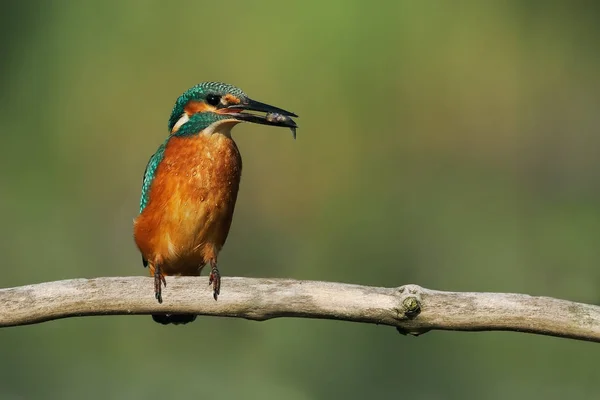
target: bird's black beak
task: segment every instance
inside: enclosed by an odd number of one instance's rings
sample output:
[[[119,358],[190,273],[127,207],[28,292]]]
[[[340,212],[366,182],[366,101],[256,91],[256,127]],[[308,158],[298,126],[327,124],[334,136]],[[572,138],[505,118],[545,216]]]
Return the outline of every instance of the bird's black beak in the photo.
[[[250,99],[245,99],[238,104],[232,104],[220,110],[220,113],[228,115],[241,121],[290,128],[295,139],[296,136],[297,123],[291,117],[299,117],[291,112],[263,103]]]

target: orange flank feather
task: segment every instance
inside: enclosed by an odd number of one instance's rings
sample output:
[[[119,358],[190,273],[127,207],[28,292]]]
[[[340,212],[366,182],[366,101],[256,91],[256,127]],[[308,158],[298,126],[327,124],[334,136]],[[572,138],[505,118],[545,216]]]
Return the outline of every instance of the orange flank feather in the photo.
[[[237,146],[230,136],[219,133],[209,134],[203,133],[184,137],[172,136],[166,146],[163,160],[158,166],[149,193],[149,202],[134,223],[134,235],[135,241],[143,256],[148,262],[152,276],[156,265],[160,266],[161,273],[165,275],[199,275],[203,266],[210,262],[216,263],[218,253],[225,243],[231,224],[241,176],[242,162]]]

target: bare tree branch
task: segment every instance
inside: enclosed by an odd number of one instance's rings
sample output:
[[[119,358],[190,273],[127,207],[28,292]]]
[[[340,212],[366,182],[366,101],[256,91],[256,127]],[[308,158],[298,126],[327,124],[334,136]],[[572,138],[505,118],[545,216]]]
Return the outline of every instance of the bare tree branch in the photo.
[[[191,313],[201,315],[244,318],[259,321],[280,317],[318,318],[370,323],[393,326],[404,334],[418,335],[431,330],[485,331],[499,330],[523,332],[600,342],[600,307],[545,297],[535,297],[521,294],[448,292],[426,289],[416,285],[407,285],[397,288],[384,288],[325,282],[224,277],[221,296],[214,302],[206,277],[167,277],[167,286],[163,292],[164,304],[159,304],[154,300],[152,279],[143,277],[112,277],[106,278],[65,280],[0,290],[0,327],[18,326],[77,316],[167,313]]]

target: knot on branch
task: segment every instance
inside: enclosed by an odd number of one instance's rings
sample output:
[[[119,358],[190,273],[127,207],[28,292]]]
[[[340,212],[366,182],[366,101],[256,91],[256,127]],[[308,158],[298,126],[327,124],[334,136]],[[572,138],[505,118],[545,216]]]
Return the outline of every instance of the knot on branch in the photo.
[[[421,311],[421,293],[422,289],[419,285],[410,284],[408,285],[404,285],[397,289],[400,295],[400,308],[396,311],[398,311],[398,319],[402,320],[411,319],[415,318]]]
[[[399,295],[400,305],[396,310],[397,314],[398,325],[396,327],[398,332],[404,335],[412,335],[417,336],[425,332],[411,325],[411,321],[419,315],[421,311],[421,294],[423,290],[420,286],[412,284],[402,286],[397,289],[397,294]]]

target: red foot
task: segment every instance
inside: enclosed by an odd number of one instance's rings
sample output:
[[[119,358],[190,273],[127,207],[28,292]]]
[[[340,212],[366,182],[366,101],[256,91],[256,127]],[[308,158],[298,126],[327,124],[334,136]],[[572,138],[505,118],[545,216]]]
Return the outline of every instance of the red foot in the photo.
[[[221,277],[219,271],[216,265],[217,264],[213,264],[211,270],[211,272],[209,278],[209,287],[212,283],[213,289],[213,296],[216,301],[220,293]]]
[[[156,300],[160,303],[162,303],[162,297],[161,282],[166,288],[166,281],[165,276],[161,273],[160,268],[161,267],[155,266],[154,275],[154,286],[155,296]]]

